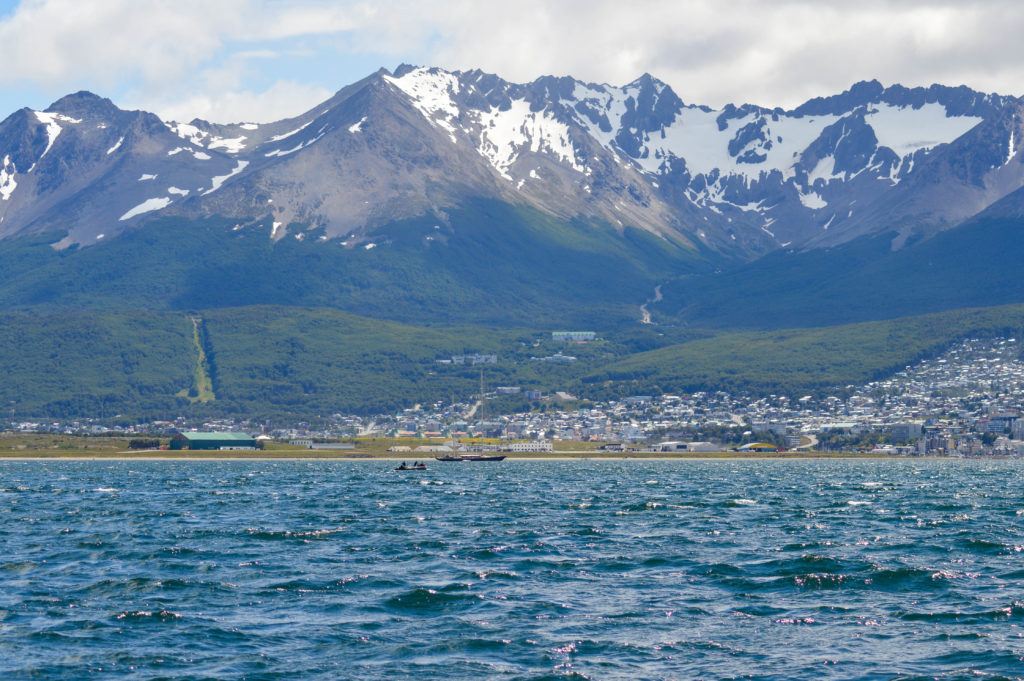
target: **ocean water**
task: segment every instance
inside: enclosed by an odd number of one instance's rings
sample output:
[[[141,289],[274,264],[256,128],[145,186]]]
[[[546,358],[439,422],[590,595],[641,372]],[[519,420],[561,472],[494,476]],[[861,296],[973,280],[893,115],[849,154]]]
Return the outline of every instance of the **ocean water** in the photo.
[[[437,463],[424,472],[394,473],[386,462],[232,461],[2,461],[0,468],[0,679],[915,679],[1016,679],[1024,677],[1024,463],[1017,461],[507,461],[499,463]]]

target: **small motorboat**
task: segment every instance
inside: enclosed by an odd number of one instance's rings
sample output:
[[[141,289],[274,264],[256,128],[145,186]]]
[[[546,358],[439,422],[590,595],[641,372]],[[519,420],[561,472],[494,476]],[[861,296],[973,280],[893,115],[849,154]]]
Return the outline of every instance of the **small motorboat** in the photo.
[[[394,469],[396,471],[420,471],[427,470],[425,463],[417,462],[411,466],[407,466],[404,461],[399,466]]]

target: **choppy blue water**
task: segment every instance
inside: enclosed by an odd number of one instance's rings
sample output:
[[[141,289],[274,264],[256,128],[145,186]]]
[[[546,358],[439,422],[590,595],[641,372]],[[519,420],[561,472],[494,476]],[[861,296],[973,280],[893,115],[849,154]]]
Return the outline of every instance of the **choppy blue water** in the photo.
[[[568,461],[432,464],[427,472],[397,474],[382,462],[20,462],[0,461],[0,676],[5,679],[948,679],[1021,678],[1024,674],[1024,464],[1018,462],[834,461]]]

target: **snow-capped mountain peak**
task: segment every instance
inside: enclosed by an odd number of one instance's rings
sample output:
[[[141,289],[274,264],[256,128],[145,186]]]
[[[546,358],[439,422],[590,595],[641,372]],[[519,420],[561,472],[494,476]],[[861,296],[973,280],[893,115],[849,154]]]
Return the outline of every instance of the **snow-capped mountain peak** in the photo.
[[[925,88],[885,87],[876,81],[857,83],[844,93],[811,100],[790,111],[747,104],[717,108],[685,103],[672,88],[647,73],[623,86],[587,83],[568,77],[547,76],[524,85],[479,71],[462,72],[402,65],[393,74],[383,70],[339,91],[334,97],[299,117],[270,124],[165,123],[149,113],[124,111],[90,92],[68,95],[43,112],[21,110],[0,124],[0,236],[69,227],[66,243],[89,243],[157,215],[226,215],[244,221],[268,216],[276,225],[303,224],[351,244],[383,222],[429,213],[440,216],[466,196],[491,196],[567,217],[583,215],[725,250],[760,252],[781,247],[827,245],[898,225],[907,233],[945,229],[1024,185],[1024,165],[1020,163],[1021,102],[1014,98],[940,86]]]

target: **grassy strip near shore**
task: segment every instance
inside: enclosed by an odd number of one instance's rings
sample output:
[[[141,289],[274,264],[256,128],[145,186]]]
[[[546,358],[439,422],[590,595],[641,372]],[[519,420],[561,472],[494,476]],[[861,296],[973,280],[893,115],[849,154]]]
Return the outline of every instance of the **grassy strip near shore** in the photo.
[[[150,460],[186,461],[201,460],[313,460],[358,461],[374,460],[395,462],[402,461],[411,462],[415,457],[399,457],[392,453],[373,455],[361,455],[311,452],[307,455],[299,455],[265,452],[212,451],[208,452],[132,451],[101,453],[92,450],[75,453],[64,450],[36,450],[29,453],[14,453],[0,452],[0,460],[106,460],[117,461]],[[899,458],[885,454],[845,452],[805,452],[774,454],[753,454],[736,452],[706,453],[615,453],[564,452],[555,454],[509,454],[508,460],[636,460],[705,460],[709,459],[740,460],[833,459],[880,459]],[[420,458],[431,465],[446,466],[452,464]]]
[[[142,460],[151,459],[186,460],[269,459],[277,460],[300,459],[365,460],[425,460],[432,463],[436,453],[410,451],[392,452],[387,449],[396,446],[416,447],[427,444],[447,444],[448,440],[405,438],[356,438],[351,441],[355,449],[313,449],[281,442],[268,442],[264,450],[169,450],[163,449],[131,450],[128,437],[80,436],[5,432],[0,434],[0,459],[97,459]],[[892,458],[884,454],[848,452],[798,452],[756,453],[727,451],[706,453],[668,452],[604,451],[599,449],[603,442],[556,441],[552,452],[521,453],[502,452],[508,459],[523,460],[568,459],[755,459]],[[472,440],[477,444],[495,444],[497,440]]]

